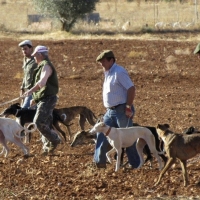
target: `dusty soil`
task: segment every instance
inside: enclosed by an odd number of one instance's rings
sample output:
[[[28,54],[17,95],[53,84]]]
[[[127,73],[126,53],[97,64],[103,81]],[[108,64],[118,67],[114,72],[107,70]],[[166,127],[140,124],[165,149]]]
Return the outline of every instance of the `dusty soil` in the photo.
[[[200,114],[199,110],[200,104],[200,84],[199,77],[200,71],[198,58],[192,53],[196,45],[196,42],[179,42],[175,41],[177,34],[173,41],[159,40],[117,40],[113,39],[93,40],[73,40],[45,41],[33,40],[34,45],[47,45],[50,49],[50,57],[58,72],[60,88],[58,107],[68,107],[78,105],[88,106],[97,116],[105,111],[102,102],[102,85],[104,77],[102,69],[95,61],[98,54],[104,49],[113,49],[117,58],[117,63],[125,67],[128,71],[137,88],[137,93],[134,103],[136,110],[134,121],[142,125],[155,126],[159,123],[169,123],[172,131],[179,132],[190,126],[199,127]],[[107,169],[97,169],[93,163],[94,144],[87,144],[71,148],[70,141],[58,146],[55,156],[42,157],[40,154],[42,145],[39,139],[39,133],[35,131],[33,139],[28,145],[32,156],[24,161],[21,149],[10,143],[11,152],[8,158],[0,157],[0,199],[7,199],[116,199],[142,199],[146,198],[153,199],[200,199],[200,180],[199,176],[200,165],[198,156],[188,161],[188,169],[190,184],[187,188],[183,187],[183,180],[179,163],[167,174],[166,174],[158,187],[153,186],[159,175],[158,164],[154,161],[154,169],[149,169],[147,164],[140,169],[130,170],[121,169],[119,173],[114,172],[115,163],[107,165]],[[0,104],[19,96],[19,91],[22,75],[22,54],[17,45],[20,41],[15,38],[13,40],[9,39],[0,40]],[[79,130],[78,119],[74,119],[71,129],[74,134]],[[11,104],[0,106],[1,111]],[[168,38],[168,34],[161,37]],[[86,129],[91,127],[88,123]]]

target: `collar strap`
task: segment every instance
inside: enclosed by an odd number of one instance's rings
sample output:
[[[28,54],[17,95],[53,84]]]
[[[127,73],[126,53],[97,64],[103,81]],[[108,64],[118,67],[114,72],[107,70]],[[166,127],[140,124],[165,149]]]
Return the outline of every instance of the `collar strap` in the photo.
[[[112,127],[109,127],[109,128],[105,134],[105,136],[108,136],[110,132]]]
[[[15,114],[16,118],[17,116],[17,115],[19,111],[19,110],[18,108]]]

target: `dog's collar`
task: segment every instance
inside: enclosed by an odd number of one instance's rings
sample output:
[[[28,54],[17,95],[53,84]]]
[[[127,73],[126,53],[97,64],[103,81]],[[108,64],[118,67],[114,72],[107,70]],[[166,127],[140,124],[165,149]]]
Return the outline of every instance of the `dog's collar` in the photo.
[[[19,110],[18,108],[15,114],[16,118],[17,116],[17,115],[19,111]]]
[[[109,128],[105,134],[105,136],[108,136],[110,132],[112,127],[109,127]]]

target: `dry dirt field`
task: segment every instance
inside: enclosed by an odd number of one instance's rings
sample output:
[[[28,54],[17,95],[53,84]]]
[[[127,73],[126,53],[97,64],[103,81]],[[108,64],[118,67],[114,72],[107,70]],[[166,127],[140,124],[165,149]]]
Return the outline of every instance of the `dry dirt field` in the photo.
[[[117,63],[125,67],[128,71],[137,88],[137,95],[134,103],[136,110],[134,121],[142,125],[155,126],[159,123],[169,123],[172,131],[181,132],[190,125],[200,128],[200,83],[199,79],[200,75],[199,61],[193,52],[197,42],[181,41],[177,42],[178,34],[173,35],[163,34],[159,40],[113,39],[105,39],[47,40],[33,40],[34,45],[47,45],[50,49],[50,57],[58,72],[60,88],[58,107],[67,107],[79,105],[88,106],[97,116],[105,111],[102,102],[102,85],[104,77],[102,69],[95,61],[98,54],[104,49],[112,49],[116,55]],[[199,155],[188,161],[188,170],[190,183],[189,187],[183,187],[183,180],[179,163],[167,174],[166,174],[158,187],[153,186],[159,175],[158,165],[154,160],[154,168],[150,170],[147,164],[138,170],[131,170],[121,169],[119,173],[114,172],[114,163],[107,165],[107,169],[96,169],[93,159],[94,144],[86,144],[72,148],[70,146],[70,141],[58,146],[55,156],[41,157],[42,144],[39,140],[39,133],[35,131],[33,139],[29,145],[31,157],[27,159],[22,159],[22,151],[14,145],[10,144],[11,152],[8,158],[0,157],[0,199],[60,199],[92,199],[119,200],[126,199],[200,199],[200,168]],[[17,36],[12,39],[5,38],[0,40],[0,104],[18,97],[22,74],[22,54],[17,45],[20,41]],[[78,119],[74,119],[71,129],[74,134],[79,130]],[[2,111],[11,104],[0,106],[0,111]],[[173,40],[164,40],[171,37]],[[87,124],[87,128],[92,128]]]

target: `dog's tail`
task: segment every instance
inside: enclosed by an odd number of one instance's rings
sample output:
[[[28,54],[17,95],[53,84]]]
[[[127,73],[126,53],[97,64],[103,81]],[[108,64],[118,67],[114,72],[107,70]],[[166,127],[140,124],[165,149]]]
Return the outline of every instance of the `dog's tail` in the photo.
[[[28,134],[28,133],[32,133],[32,132],[36,131],[37,127],[38,126],[34,123],[30,123],[27,127],[24,126],[21,132],[22,136],[19,135],[15,133],[13,134],[18,138],[22,138]],[[28,129],[31,127],[33,127],[33,129]],[[24,134],[22,133],[25,132]]]
[[[31,133],[37,130],[37,125],[34,123],[30,123],[27,127],[24,126],[25,135],[26,134]],[[31,129],[30,130],[30,128],[31,128]]]
[[[63,113],[61,116],[62,121],[65,121],[67,119],[67,115]]]
[[[86,117],[87,121],[91,124],[89,125],[95,125],[96,123],[95,121],[96,121],[98,120],[98,119],[93,112],[89,109],[88,110]],[[96,120],[94,121],[94,118]]]

